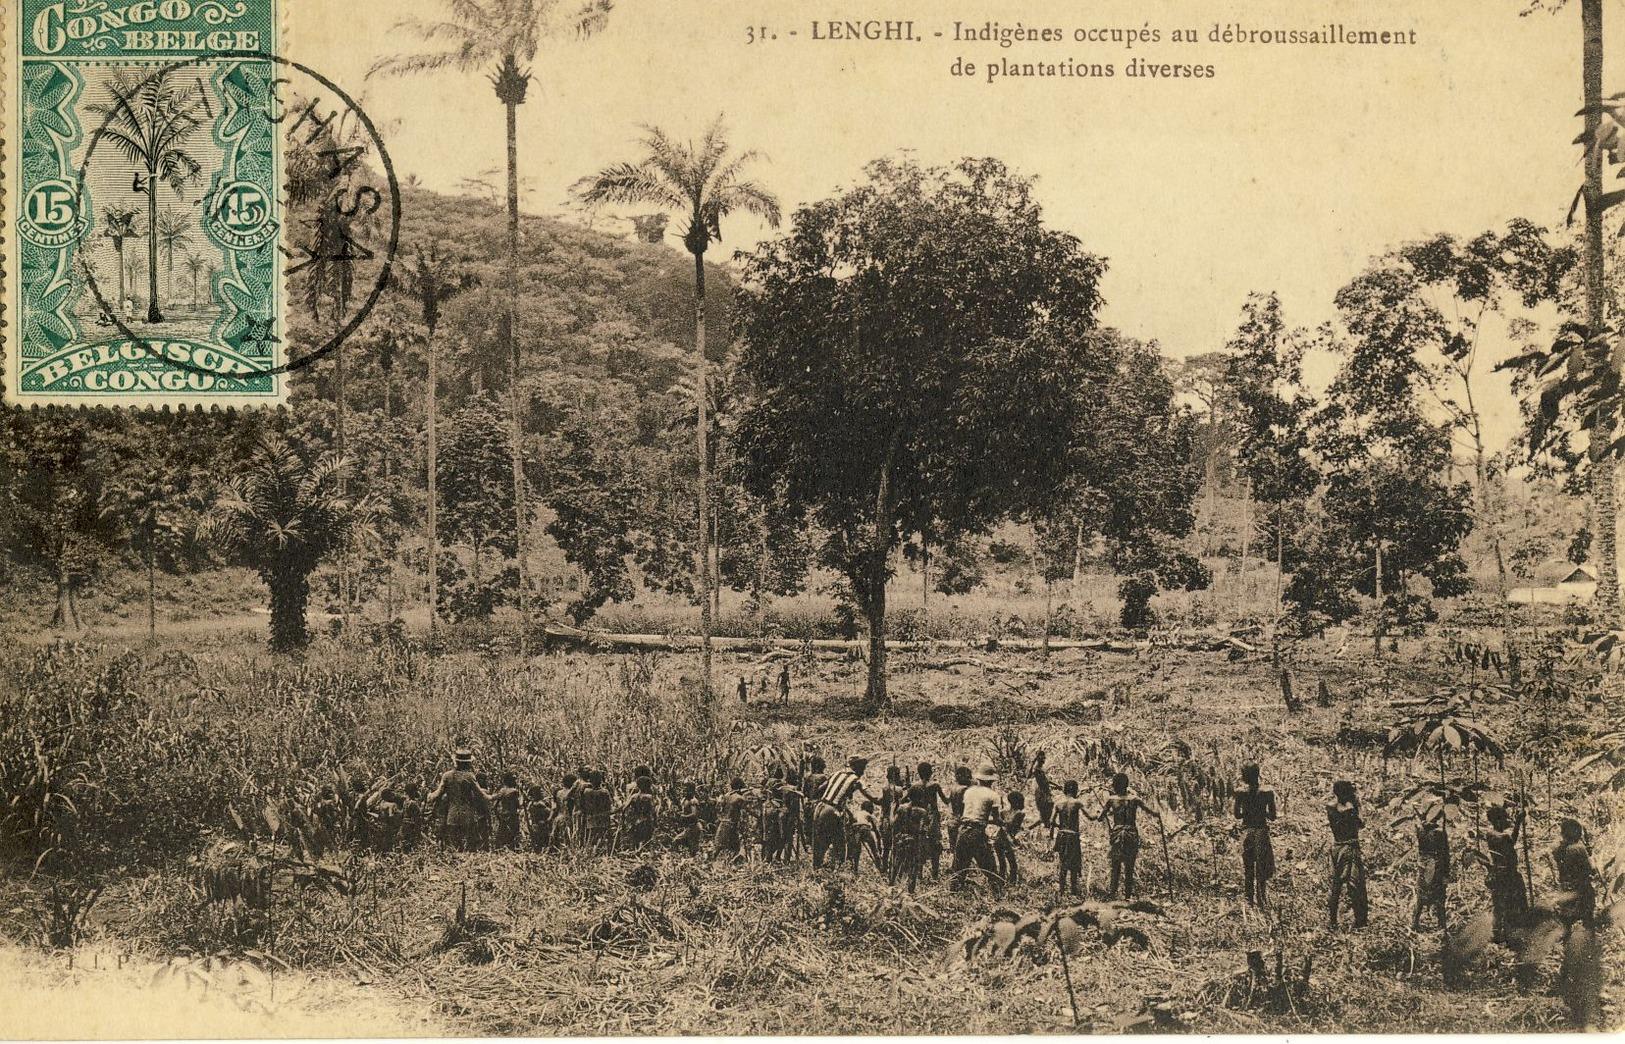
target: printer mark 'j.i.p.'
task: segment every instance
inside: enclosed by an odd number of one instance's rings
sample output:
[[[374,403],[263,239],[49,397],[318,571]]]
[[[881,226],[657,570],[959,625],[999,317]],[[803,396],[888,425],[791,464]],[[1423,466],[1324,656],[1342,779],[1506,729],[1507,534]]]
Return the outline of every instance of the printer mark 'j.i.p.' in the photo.
[[[5,179],[15,206],[9,212],[5,391],[7,400],[18,404],[237,405],[280,402],[286,389],[282,333],[282,155],[275,121],[280,71],[275,59],[278,0],[19,0],[9,36],[14,73],[8,121],[16,130]]]

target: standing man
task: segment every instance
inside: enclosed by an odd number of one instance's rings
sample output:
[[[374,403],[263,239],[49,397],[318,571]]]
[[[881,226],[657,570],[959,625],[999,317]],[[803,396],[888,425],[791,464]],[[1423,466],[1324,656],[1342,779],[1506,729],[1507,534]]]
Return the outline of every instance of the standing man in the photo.
[[[1070,879],[1070,895],[1081,896],[1081,874],[1082,864],[1081,841],[1081,820],[1084,805],[1078,795],[1078,784],[1076,780],[1067,780],[1063,786],[1063,797],[1054,804],[1052,822],[1055,828],[1053,846],[1058,858],[1058,893],[1063,896],[1068,893],[1068,884]]]
[[[1041,750],[1035,754],[1031,770],[1035,791],[1035,806],[1040,823],[1044,828],[1053,830],[1053,815],[1055,804],[1053,793],[1054,783],[1047,773],[1045,752]]]
[[[1572,818],[1564,818],[1560,824],[1561,843],[1552,850],[1552,858],[1556,868],[1559,892],[1555,905],[1557,914],[1568,924],[1578,923],[1590,927],[1595,917],[1596,893],[1593,881],[1594,870],[1589,851],[1584,841],[1584,829],[1578,821]]]
[[[1360,844],[1360,831],[1364,824],[1360,816],[1359,803],[1353,782],[1339,779],[1333,785],[1333,799],[1326,807],[1332,837],[1331,870],[1329,901],[1329,928],[1336,931],[1341,897],[1346,891],[1353,913],[1353,926],[1357,929],[1367,926],[1368,902],[1365,873]]]
[[[737,692],[739,700],[742,705],[748,705],[748,700],[749,688],[745,676],[739,676],[737,686]]]
[[[1255,762],[1244,766],[1241,771],[1243,787],[1234,792],[1233,814],[1242,824],[1242,854],[1246,900],[1250,904],[1261,908],[1266,905],[1268,881],[1274,874],[1274,859],[1269,826],[1277,817],[1275,797],[1272,791],[1260,789],[1260,767]]]
[[[1518,870],[1518,843],[1525,824],[1525,811],[1520,807],[1515,820],[1510,816],[1505,803],[1496,803],[1486,809],[1487,825],[1482,835],[1487,854],[1486,881],[1492,902],[1494,941],[1506,943],[1507,928],[1516,927],[1528,909],[1529,900],[1524,881]]]
[[[743,819],[746,805],[745,786],[743,777],[733,776],[730,782],[730,789],[720,802],[719,820],[714,843],[712,859],[724,854],[730,863],[744,860],[743,844]]]
[[[997,779],[992,763],[983,762],[973,776],[971,785],[963,791],[951,869],[950,890],[961,891],[973,864],[997,887],[998,878],[996,865],[988,836],[988,828],[998,826],[1000,796],[991,784]]]
[[[1138,796],[1130,793],[1129,778],[1126,773],[1118,772],[1112,778],[1112,792],[1094,818],[1098,821],[1108,821],[1109,832],[1110,883],[1109,894],[1114,897],[1121,879],[1124,899],[1133,898],[1135,869],[1140,842],[1137,820],[1138,811],[1142,809],[1161,821],[1161,813]]]
[[[957,838],[964,809],[965,793],[973,782],[971,770],[968,766],[961,765],[954,768],[954,782],[941,790],[949,812],[946,822],[948,848],[952,851],[957,851]]]
[[[942,822],[939,801],[945,804],[948,800],[941,786],[933,780],[934,766],[928,762],[922,761],[917,765],[918,786],[924,790],[927,799],[923,806],[927,817],[922,829],[921,846],[919,856],[922,862],[929,860],[933,882],[939,879],[941,869],[940,865],[943,848],[941,836]]]
[[[781,665],[778,677],[778,693],[780,705],[785,705],[789,703],[791,686],[789,665],[787,661]]]
[[[478,784],[473,768],[473,753],[464,747],[454,752],[454,768],[442,774],[437,786],[426,800],[430,808],[445,802],[445,844],[454,850],[469,851],[475,847],[480,823],[488,817],[490,812],[490,796]]]
[[[863,798],[874,801],[875,797],[863,786],[862,777],[868,765],[867,759],[860,757],[849,758],[848,769],[831,774],[813,811],[813,867],[817,869],[823,866],[826,855],[831,855],[838,865],[847,859],[846,833],[850,820],[848,805],[855,796],[861,794]],[[815,760],[814,768],[822,764]]]

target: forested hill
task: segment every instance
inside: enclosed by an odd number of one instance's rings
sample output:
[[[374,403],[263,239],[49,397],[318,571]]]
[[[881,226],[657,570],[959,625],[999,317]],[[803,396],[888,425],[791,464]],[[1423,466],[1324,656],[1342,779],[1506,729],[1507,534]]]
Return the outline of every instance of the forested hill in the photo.
[[[672,235],[660,244],[639,243],[623,232],[595,230],[553,218],[522,217],[515,330],[526,375],[542,395],[560,374],[581,379],[602,391],[604,382],[618,382],[643,395],[670,391],[694,341],[692,260]],[[447,350],[441,357],[442,390],[454,402],[465,390],[506,388],[508,364],[496,336],[506,267],[503,251],[505,214],[495,202],[410,189],[403,191],[400,244],[396,259],[395,292],[388,294],[346,358],[366,370],[370,345],[420,318],[420,302],[412,298],[412,274],[428,252],[436,252],[455,276],[471,277],[473,285],[444,304],[439,329]],[[731,281],[723,269],[711,264],[708,274],[708,353],[714,361],[724,358],[732,341]]]
[[[0,558],[14,580],[58,581],[60,601],[121,564],[190,573],[221,561],[195,530],[225,478],[239,472],[267,430],[279,432],[307,462],[340,448],[355,462],[350,493],[373,496],[383,507],[379,557],[421,562],[427,464],[425,446],[429,349],[437,353],[442,546],[449,548],[443,597],[450,615],[479,615],[503,599],[504,573],[490,565],[511,555],[513,520],[507,357],[497,331],[505,269],[505,212],[495,203],[407,188],[403,191],[401,235],[391,283],[364,325],[334,353],[294,373],[289,410],[240,412],[2,411],[0,474],[8,509],[0,523]],[[515,329],[520,355],[527,478],[543,520],[557,499],[563,540],[572,558],[642,551],[647,564],[676,578],[693,493],[682,484],[694,472],[691,364],[693,333],[693,262],[670,235],[660,244],[640,243],[624,232],[597,231],[556,219],[526,216],[522,221]],[[714,264],[708,272],[708,354],[721,361],[733,342],[731,278]],[[325,341],[334,322],[328,298],[318,318],[296,279],[290,293],[288,341],[293,354]],[[430,339],[420,290],[425,267],[451,288]],[[612,561],[602,567],[605,594],[629,595],[628,580]],[[383,229],[374,225],[357,236],[372,250],[382,247]],[[539,529],[530,546],[546,545]]]

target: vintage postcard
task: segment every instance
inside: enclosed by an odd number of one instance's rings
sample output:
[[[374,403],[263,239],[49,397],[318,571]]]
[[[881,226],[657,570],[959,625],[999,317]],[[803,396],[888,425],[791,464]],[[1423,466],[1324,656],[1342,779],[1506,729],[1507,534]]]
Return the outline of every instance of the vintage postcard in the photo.
[[[1625,701],[1618,474],[1625,443],[1620,244],[1625,238],[1625,3],[1620,0],[820,0],[11,0],[0,23],[0,1006],[3,1038],[1553,1033],[1625,1026]]]

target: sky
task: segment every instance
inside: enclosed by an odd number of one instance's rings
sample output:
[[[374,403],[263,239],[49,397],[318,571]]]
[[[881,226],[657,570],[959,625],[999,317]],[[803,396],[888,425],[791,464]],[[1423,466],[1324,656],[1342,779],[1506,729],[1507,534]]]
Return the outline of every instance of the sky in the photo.
[[[1578,183],[1579,7],[1519,17],[1526,0],[1038,0],[1027,2],[792,0],[617,0],[605,31],[588,40],[562,40],[539,55],[530,100],[519,110],[519,149],[529,212],[556,213],[576,179],[637,153],[638,124],[654,124],[679,137],[693,136],[723,112],[734,142],[767,155],[755,174],[789,206],[820,199],[857,180],[864,162],[907,149],[927,163],[989,154],[1038,179],[1047,219],[1108,259],[1102,319],[1176,357],[1217,349],[1234,333],[1248,291],[1278,291],[1289,323],[1310,326],[1332,317],[1335,291],[1386,249],[1442,230],[1469,236],[1518,216],[1560,227]],[[380,127],[398,170],[437,190],[455,192],[471,177],[501,183],[503,113],[482,76],[449,72],[411,79],[366,77],[379,56],[423,49],[396,22],[441,16],[441,0],[383,0],[350,4],[289,2],[287,51],[355,95]],[[1206,39],[1216,22],[1245,28],[1316,30],[1328,24],[1415,34],[1415,46],[1222,45]],[[957,59],[1113,63],[1112,79],[954,77],[949,68]],[[813,23],[864,18],[913,20],[919,43],[813,40]],[[954,21],[979,26],[991,20],[1010,26],[1060,28],[1068,42],[996,44],[952,41]],[[1132,58],[1214,66],[1212,79],[1130,79],[1124,65]],[[1158,29],[1157,43],[1071,42],[1076,28]],[[741,217],[724,226],[726,247],[747,247],[770,230]],[[1625,25],[1625,0],[1604,0],[1609,26]],[[747,28],[764,26],[778,39],[747,43]],[[1171,32],[1196,29],[1202,42],[1174,44]],[[1494,412],[1511,425],[1511,400],[1503,395]]]

